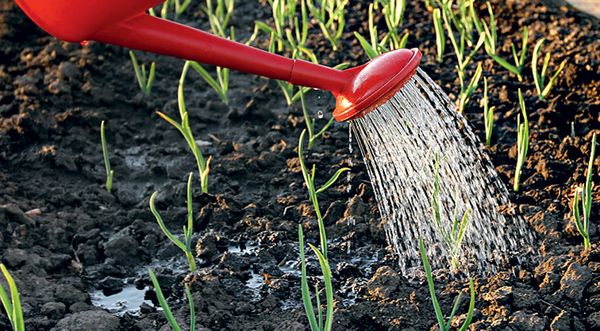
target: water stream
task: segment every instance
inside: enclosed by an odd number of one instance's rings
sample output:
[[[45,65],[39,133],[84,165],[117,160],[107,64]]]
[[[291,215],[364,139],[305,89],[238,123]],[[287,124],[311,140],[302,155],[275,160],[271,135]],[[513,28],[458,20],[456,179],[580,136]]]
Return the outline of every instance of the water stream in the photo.
[[[374,189],[380,212],[385,224],[388,241],[399,256],[400,269],[406,276],[413,275],[414,268],[421,268],[418,241],[423,238],[429,250],[428,255],[434,268],[448,268],[448,252],[432,217],[431,197],[433,192],[435,157],[441,158],[439,169],[442,220],[449,228],[455,206],[461,214],[470,209],[470,222],[464,238],[461,262],[465,267],[486,274],[493,273],[507,257],[531,250],[534,237],[527,225],[520,217],[502,212],[510,204],[508,191],[498,176],[490,160],[481,149],[481,144],[461,114],[457,113],[452,102],[436,83],[423,71],[419,69],[414,77],[389,101],[363,117],[352,121],[351,126],[354,136],[361,150]]]

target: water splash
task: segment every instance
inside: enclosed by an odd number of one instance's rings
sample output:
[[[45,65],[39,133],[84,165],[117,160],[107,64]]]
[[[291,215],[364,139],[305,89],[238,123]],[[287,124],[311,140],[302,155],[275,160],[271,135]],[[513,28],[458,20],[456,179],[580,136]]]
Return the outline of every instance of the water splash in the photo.
[[[453,104],[437,84],[423,71],[419,69],[413,78],[388,102],[361,118],[352,121],[351,126],[364,158],[385,227],[388,240],[399,257],[401,271],[405,276],[413,275],[415,268],[421,268],[418,244],[419,237],[427,242],[432,267],[447,269],[449,254],[435,225],[432,217],[431,196],[433,191],[435,156],[442,158],[439,170],[442,219],[449,222],[456,207],[460,215],[470,209],[470,223],[464,238],[462,260],[464,266],[485,274],[493,273],[507,256],[530,249],[534,236],[522,218],[501,212],[501,207],[510,205],[508,191],[499,178],[489,158],[480,149],[481,144],[463,117],[456,112]]]

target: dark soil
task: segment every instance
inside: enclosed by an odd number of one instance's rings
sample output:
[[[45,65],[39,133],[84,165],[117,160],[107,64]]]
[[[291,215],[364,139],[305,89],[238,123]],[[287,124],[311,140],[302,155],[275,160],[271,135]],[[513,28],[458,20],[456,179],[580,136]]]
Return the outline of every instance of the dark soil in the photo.
[[[157,117],[156,110],[176,115],[176,84],[183,61],[141,54],[142,61],[157,60],[157,79],[151,97],[141,97],[126,50],[94,43],[84,46],[61,42],[44,34],[25,17],[12,1],[0,1],[0,257],[15,277],[23,299],[27,330],[167,330],[166,320],[153,304],[153,291],[146,291],[147,302],[134,313],[114,315],[92,305],[90,293],[143,289],[150,284],[146,268],[154,268],[176,315],[184,325],[189,312],[181,291],[184,279],[191,283],[201,328],[208,330],[305,330],[307,324],[301,304],[298,268],[297,224],[301,222],[310,241],[314,242],[318,232],[303,183],[296,152],[297,140],[304,123],[299,107],[288,109],[274,81],[232,72],[231,105],[226,107],[198,76],[191,73],[186,94],[195,136],[210,144],[203,149],[212,158],[209,194],[200,194],[199,185],[194,189],[195,225],[200,271],[188,276],[182,254],[164,237],[148,209],[148,196],[158,190],[158,206],[171,229],[180,229],[185,219],[185,178],[195,165],[179,133]],[[491,102],[498,107],[493,146],[487,150],[507,186],[511,185],[514,172],[518,86],[524,89],[530,116],[532,139],[521,192],[512,196],[518,210],[539,236],[540,261],[507,267],[490,278],[476,278],[477,301],[473,330],[600,330],[600,246],[596,245],[599,193],[595,188],[592,215],[592,250],[584,254],[570,217],[570,202],[575,188],[583,183],[592,132],[600,132],[599,21],[567,7],[522,1],[493,1],[501,38],[499,51],[509,58],[510,40],[519,38],[522,25],[530,26],[530,52],[536,39],[546,37],[545,50],[553,53],[551,69],[566,58],[569,62],[547,101],[537,101],[529,71],[523,84],[481,53],[477,56],[491,84]],[[434,328],[435,317],[425,283],[406,280],[394,271],[397,261],[388,248],[366,171],[358,153],[349,156],[347,126],[338,122],[308,156],[309,162],[318,164],[317,179],[325,179],[339,166],[353,164],[350,181],[342,180],[320,198],[328,230],[336,299],[335,330],[424,330]],[[435,45],[431,18],[420,0],[408,3],[406,29],[411,32],[408,45],[423,50],[423,68],[449,93],[458,89],[454,55],[448,51],[443,66],[435,63]],[[326,65],[347,61],[357,65],[366,58],[349,32],[339,53],[332,54],[317,29],[310,42]],[[247,39],[255,19],[268,19],[268,9],[253,2],[238,1],[234,20],[239,40]],[[106,193],[99,135],[100,120],[106,120],[109,147],[115,175],[113,194]],[[438,280],[437,287],[444,311],[448,311],[456,292],[467,291],[466,281]],[[366,4],[353,0],[347,31],[366,29]],[[480,107],[472,100],[465,114],[480,136],[484,134]],[[184,16],[183,22],[207,22],[198,4]],[[464,300],[453,324],[458,325],[465,317],[468,301]],[[320,271],[311,258],[308,273],[318,275]],[[0,329],[9,329],[8,320],[1,314]]]

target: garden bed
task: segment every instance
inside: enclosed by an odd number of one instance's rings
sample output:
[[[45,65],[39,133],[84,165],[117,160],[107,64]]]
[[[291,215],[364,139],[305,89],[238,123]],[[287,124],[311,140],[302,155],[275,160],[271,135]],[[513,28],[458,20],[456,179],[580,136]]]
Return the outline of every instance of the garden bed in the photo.
[[[27,330],[165,330],[166,320],[154,305],[147,268],[153,267],[176,315],[183,322],[189,317],[181,282],[190,283],[198,312],[198,323],[206,330],[303,330],[308,327],[301,300],[297,225],[302,222],[310,242],[317,242],[318,232],[295,150],[304,124],[300,107],[288,108],[274,81],[232,72],[229,107],[197,76],[188,79],[186,97],[192,127],[206,154],[212,156],[208,195],[194,189],[195,224],[199,271],[188,275],[182,253],[163,236],[147,205],[151,192],[158,191],[157,206],[170,228],[180,229],[185,219],[185,178],[196,165],[179,133],[154,113],[177,113],[176,89],[183,60],[145,55],[143,61],[157,60],[157,77],[150,97],[144,97],[136,84],[126,50],[94,43],[84,46],[57,41],[33,25],[11,1],[1,1],[0,12],[0,258],[14,276],[21,292]],[[517,87],[523,88],[529,112],[531,143],[520,192],[512,196],[515,208],[538,235],[541,260],[506,266],[492,277],[475,277],[477,299],[472,328],[480,330],[600,330],[600,249],[595,221],[600,216],[598,188],[594,189],[592,215],[592,249],[582,254],[582,244],[571,218],[571,200],[576,186],[584,182],[592,132],[600,130],[600,52],[599,20],[568,8],[521,1],[494,1],[502,54],[510,54],[510,42],[527,25],[532,40],[546,37],[545,51],[552,51],[551,67],[569,59],[547,101],[538,101],[529,71],[523,84],[481,52],[475,56],[490,84],[490,100],[497,110],[492,147],[486,148],[505,185],[511,186],[516,160]],[[434,327],[435,317],[425,280],[407,280],[396,272],[397,259],[388,247],[369,180],[357,148],[349,153],[347,124],[337,122],[308,155],[308,163],[317,163],[317,178],[328,178],[338,167],[352,165],[351,175],[320,196],[329,238],[336,303],[334,330],[425,330]],[[417,47],[425,54],[421,67],[451,96],[458,89],[454,57],[448,50],[442,64],[435,63],[435,40],[431,16],[420,1],[408,3],[404,29],[410,32],[407,47]],[[367,4],[352,0],[341,51],[333,53],[316,28],[308,41],[322,62],[331,66],[343,61],[358,65],[367,59],[351,32],[366,30]],[[249,38],[255,20],[268,20],[269,9],[254,2],[239,1],[232,22],[241,41]],[[115,177],[112,195],[105,190],[99,128],[101,119],[107,122],[107,136]],[[448,312],[457,291],[468,291],[465,280],[436,279],[441,306]],[[465,110],[465,115],[481,139],[484,134],[478,90]],[[195,1],[181,20],[203,28],[207,18]],[[332,107],[328,96],[314,92],[309,99],[313,116]],[[455,324],[464,319],[468,300],[463,300]],[[130,300],[120,309],[108,293]],[[321,274],[316,262],[310,257],[309,274]],[[11,327],[4,315],[0,317],[1,330]],[[111,312],[95,307],[112,302]],[[325,125],[328,115],[316,124]]]

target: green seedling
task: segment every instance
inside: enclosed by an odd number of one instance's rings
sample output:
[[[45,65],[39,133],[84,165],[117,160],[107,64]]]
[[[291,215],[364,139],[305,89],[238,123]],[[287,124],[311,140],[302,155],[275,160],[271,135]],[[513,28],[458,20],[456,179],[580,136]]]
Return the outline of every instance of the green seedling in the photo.
[[[309,198],[314,208],[317,219],[319,230],[321,247],[321,251],[325,259],[327,259],[327,238],[323,218],[319,204],[318,195],[334,184],[343,172],[351,170],[348,168],[339,168],[327,182],[317,189],[314,182],[316,169],[314,164],[310,172],[306,165],[303,153],[306,130],[303,130],[300,136],[298,148],[298,156],[301,167],[303,177],[308,190]]]
[[[10,296],[5,290],[0,283],[0,299],[1,301],[7,316],[11,324],[13,331],[23,331],[25,330],[23,314],[21,305],[20,296],[15,282],[13,278],[6,268],[4,264],[0,264],[0,269],[8,285]]]
[[[180,122],[175,121],[174,119],[161,112],[157,112],[158,115],[178,130],[182,134],[196,161],[201,187],[203,193],[208,193],[208,182],[210,170],[210,164],[211,158],[205,159],[204,156],[196,142],[189,123],[189,115],[185,104],[184,91],[185,79],[190,66],[193,66],[193,62],[187,61],[185,64],[180,77],[178,89],[178,105],[180,118]]]
[[[100,131],[101,135],[101,142],[103,157],[106,173],[106,183],[105,185],[108,192],[110,193],[112,189],[114,171],[112,170],[108,154],[108,150],[106,141],[105,136],[105,122],[101,121]]]
[[[193,222],[192,184],[193,175],[191,172],[188,177],[187,188],[187,225],[183,225],[184,240],[183,242],[173,235],[166,226],[160,214],[156,208],[155,202],[158,192],[155,192],[151,195],[149,203],[150,209],[156,220],[160,228],[170,241],[183,251],[186,257],[189,266],[190,272],[195,272],[197,268],[192,248]]]
[[[438,156],[436,156],[435,161],[434,190],[432,194],[431,201],[435,225],[443,240],[446,246],[450,256],[450,263],[453,271],[458,271],[460,264],[460,255],[461,257],[462,244],[469,222],[470,209],[468,210],[460,217],[458,211],[458,191],[455,200],[456,204],[454,210],[452,222],[449,230],[442,224],[441,215],[441,202],[439,188],[439,169],[440,161]]]
[[[209,19],[211,30],[214,34],[226,39],[235,40],[235,31],[233,27],[229,28],[228,27],[234,8],[234,0],[217,0],[217,6],[213,5],[212,0],[207,0],[205,11]],[[228,68],[216,67],[216,78],[211,75],[201,64],[193,61],[189,61],[185,63],[190,65],[201,77],[218,95],[222,102],[228,106],[229,98],[228,92],[229,90],[229,77],[230,71]]]
[[[483,108],[484,121],[485,133],[485,141],[488,146],[492,146],[491,145],[492,136],[493,132],[494,116],[495,106],[490,107],[489,103],[490,105],[488,94],[488,84],[487,77],[484,77],[484,88],[483,97],[481,101],[481,104]]]
[[[145,64],[139,65],[135,54],[133,51],[129,51],[129,53],[134,70],[137,82],[142,92],[145,96],[149,96],[151,92],[152,87],[155,77],[156,63],[152,61],[149,72],[147,72]]]
[[[424,244],[422,239],[419,239],[420,253],[426,276],[431,299],[433,304],[436,317],[440,331],[451,331],[451,323],[458,310],[462,297],[462,293],[459,294],[454,301],[453,307],[447,321],[446,319],[440,305],[435,292],[435,287],[431,267],[426,252]],[[460,327],[459,331],[467,331],[473,318],[475,305],[475,293],[473,280],[469,278],[470,301],[466,319]]]
[[[325,37],[330,43],[334,52],[338,50],[339,41],[343,34],[345,26],[345,10],[350,0],[307,0],[307,5],[312,17],[317,23]]]
[[[480,35],[484,37],[485,50],[488,54],[493,56],[497,55],[497,51],[496,46],[498,38],[497,37],[497,29],[493,9],[490,3],[486,1],[486,5],[489,15],[489,24],[483,20],[479,18],[473,6],[470,7],[470,15],[476,29]]]
[[[169,8],[173,8],[175,19],[178,19],[180,15],[184,13],[187,9],[191,3],[191,0],[184,0],[183,2],[179,0],[166,0],[161,6],[160,17],[164,19],[168,19]],[[157,16],[157,15],[153,8],[149,8],[149,14],[153,16]]]
[[[520,180],[522,172],[523,167],[526,160],[529,146],[529,133],[528,118],[524,101],[521,90],[520,88],[518,91],[519,105],[521,110],[521,114],[518,119],[517,126],[518,126],[517,141],[517,162],[516,166],[513,190],[517,193],[519,190]],[[522,123],[520,119],[521,115],[524,118]]]
[[[445,35],[441,14],[440,8],[435,8],[433,11],[433,20],[436,39],[436,45],[437,55],[436,57],[437,61],[441,63],[443,60],[443,56],[445,52],[445,43],[446,45]]]
[[[213,5],[213,0],[206,0],[205,12],[209,18],[209,22],[212,32],[217,35],[223,38],[228,38],[231,36],[227,34],[227,28],[229,25],[234,10],[235,0],[217,0],[215,5]]]
[[[318,139],[322,137],[324,133],[325,133],[334,122],[334,118],[332,116],[319,132],[315,133],[315,119],[310,117],[305,102],[304,97],[304,93],[301,93],[300,96],[302,109],[307,131],[309,136],[308,143],[308,148],[309,150],[313,148],[314,144]]]
[[[474,23],[470,13],[472,7],[473,9],[474,0],[458,0],[455,4],[454,0],[435,0],[435,6],[441,10],[441,14],[447,18],[452,26],[461,34],[464,34],[464,38],[466,43],[469,47],[473,46],[473,41]],[[436,8],[431,7],[431,11]]]
[[[458,74],[461,88],[457,101],[457,108],[459,112],[463,112],[466,105],[470,99],[472,95],[477,88],[482,74],[482,68],[481,63],[478,63],[476,70],[468,85],[465,87],[465,81],[464,72],[457,67]]]
[[[335,304],[333,300],[333,290],[331,269],[327,260],[319,249],[309,243],[308,245],[317,257],[322,271],[323,279],[325,285],[326,303],[326,309],[325,320],[323,320],[320,299],[320,295],[318,285],[315,285],[315,292],[316,306],[319,311],[316,316],[309,288],[306,264],[304,244],[304,238],[302,225],[299,225],[299,240],[301,267],[301,287],[303,303],[311,331],[329,331],[332,329]]]
[[[485,42],[485,38],[481,35],[478,41],[475,45],[471,52],[467,53],[465,46],[467,40],[465,30],[459,30],[460,38],[458,41],[454,35],[453,29],[447,14],[446,12],[442,11],[442,17],[447,33],[453,47],[455,55],[457,59],[457,66],[459,73],[462,72],[463,74],[467,66],[470,62],[474,55]]]
[[[546,84],[547,72],[549,62],[551,57],[551,53],[546,53],[544,59],[542,68],[540,73],[538,70],[538,62],[540,50],[545,40],[541,38],[536,44],[533,51],[532,60],[532,72],[539,100],[543,100],[547,97],[551,90],[554,84],[556,79],[563,69],[567,62],[567,60],[563,60],[560,64],[556,72],[552,76]]]
[[[181,331],[182,329],[179,324],[175,318],[165,297],[163,293],[157,278],[153,271],[150,269],[148,269],[149,274],[158,300],[161,307],[164,315],[172,331]],[[196,323],[196,311],[195,306],[191,292],[189,287],[186,283],[185,288],[185,294],[188,301],[189,308],[190,312],[190,323],[188,329],[190,331],[195,331]]]
[[[588,250],[591,248],[590,235],[589,231],[591,215],[591,210],[593,202],[593,198],[592,191],[594,186],[593,179],[593,165],[595,157],[596,141],[596,135],[594,132],[592,139],[590,157],[586,174],[586,181],[583,188],[578,188],[575,193],[572,205],[573,211],[573,215],[577,229],[584,241],[584,250]],[[581,219],[580,200],[581,202],[581,208],[583,211],[583,219]]]
[[[397,28],[388,31],[385,36],[381,39],[380,38],[377,27],[374,21],[375,14],[374,13],[375,4],[369,4],[369,12],[368,25],[369,29],[369,40],[368,40],[355,31],[354,34],[365,53],[370,59],[372,59],[386,52],[406,47],[407,40],[409,35],[407,31],[401,38],[397,32]]]

